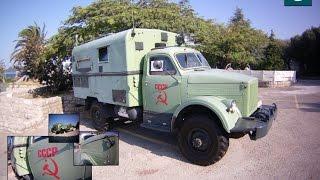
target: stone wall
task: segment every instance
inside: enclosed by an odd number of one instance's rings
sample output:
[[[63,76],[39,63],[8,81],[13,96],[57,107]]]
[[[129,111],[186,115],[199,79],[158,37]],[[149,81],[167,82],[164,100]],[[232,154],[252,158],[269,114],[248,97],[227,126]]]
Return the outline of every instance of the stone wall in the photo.
[[[71,94],[66,94],[59,96],[52,97],[46,98],[32,98],[28,99],[16,97],[12,96],[12,93],[0,93],[0,130],[5,130],[10,131],[16,133],[23,132],[23,131],[34,127],[44,123],[48,125],[48,114],[53,113],[74,113],[82,111],[84,107],[76,107],[75,105],[80,103],[82,101],[76,98]]]
[[[64,114],[65,113],[76,113],[84,111],[84,106],[76,106],[80,104],[84,105],[85,103],[83,99],[80,99],[73,96],[73,94],[66,94],[59,97],[61,98],[60,102],[61,101]]]
[[[274,81],[276,82],[268,81],[259,81],[259,87],[272,88],[290,87],[291,86],[295,83],[291,81]]]

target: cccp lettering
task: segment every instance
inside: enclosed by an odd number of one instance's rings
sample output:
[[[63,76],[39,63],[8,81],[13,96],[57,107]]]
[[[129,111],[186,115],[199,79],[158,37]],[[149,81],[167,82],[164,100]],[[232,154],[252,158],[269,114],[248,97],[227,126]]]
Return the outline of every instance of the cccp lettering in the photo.
[[[58,152],[58,148],[56,147],[51,147],[47,148],[38,150],[38,157],[54,157]]]

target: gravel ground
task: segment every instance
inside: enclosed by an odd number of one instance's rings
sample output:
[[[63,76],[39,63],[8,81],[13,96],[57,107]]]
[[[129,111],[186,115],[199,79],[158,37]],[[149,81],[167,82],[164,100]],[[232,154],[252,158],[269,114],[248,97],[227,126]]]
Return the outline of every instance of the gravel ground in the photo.
[[[276,101],[279,108],[278,116],[267,136],[256,141],[251,141],[247,135],[239,139],[230,139],[230,145],[227,153],[219,162],[211,166],[203,167],[191,164],[181,155],[176,145],[176,138],[169,134],[156,132],[133,126],[127,126],[118,127],[120,134],[120,139],[119,166],[93,167],[93,179],[100,179],[189,179],[193,178],[210,179],[255,179],[258,177],[261,179],[320,179],[320,135],[319,131],[320,125],[320,81],[301,81],[294,86],[289,88],[265,89],[260,89],[260,97],[265,105]],[[80,130],[93,130],[89,118],[82,114]],[[44,125],[30,132],[27,134],[44,135],[47,133],[47,129]],[[1,162],[5,162],[5,144],[1,143]],[[6,172],[5,167],[1,166],[0,173],[0,177],[5,178]],[[1,137],[0,142],[5,142],[5,137],[8,133],[1,132]],[[13,179],[13,173],[9,173],[9,179]]]

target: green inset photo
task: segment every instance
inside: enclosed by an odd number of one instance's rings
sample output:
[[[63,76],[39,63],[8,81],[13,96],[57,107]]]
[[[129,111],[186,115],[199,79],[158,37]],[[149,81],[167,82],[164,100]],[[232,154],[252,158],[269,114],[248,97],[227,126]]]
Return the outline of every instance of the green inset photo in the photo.
[[[48,128],[49,142],[52,143],[78,143],[79,141],[79,114],[49,114],[49,123]]]

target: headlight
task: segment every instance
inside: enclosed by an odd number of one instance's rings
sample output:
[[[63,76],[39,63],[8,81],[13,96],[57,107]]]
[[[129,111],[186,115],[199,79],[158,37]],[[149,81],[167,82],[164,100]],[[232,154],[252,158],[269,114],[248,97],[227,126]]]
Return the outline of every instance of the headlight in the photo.
[[[236,101],[234,100],[232,100],[228,106],[226,110],[228,111],[226,112],[229,112],[234,113],[236,110]]]
[[[262,106],[262,101],[260,99],[257,104],[257,108],[260,108],[258,107]]]

